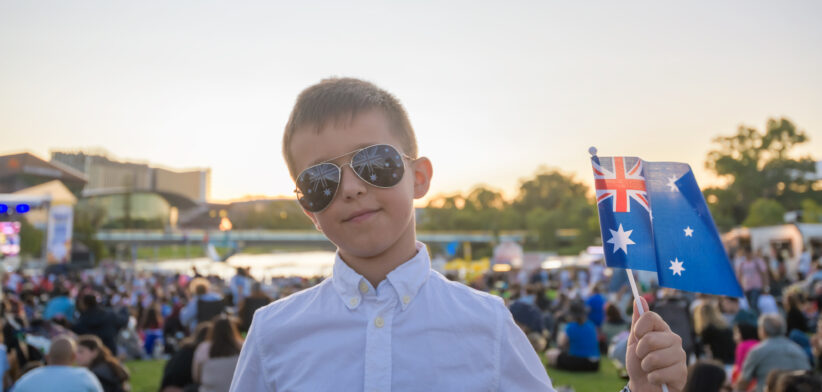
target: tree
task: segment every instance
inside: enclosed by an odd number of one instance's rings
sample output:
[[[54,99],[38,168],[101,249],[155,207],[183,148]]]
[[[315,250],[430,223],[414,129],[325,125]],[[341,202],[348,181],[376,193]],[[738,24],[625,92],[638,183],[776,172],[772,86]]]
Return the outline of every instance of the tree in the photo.
[[[20,238],[21,254],[30,257],[40,257],[42,253],[42,249],[44,238],[44,232],[34,227],[25,217],[19,220],[21,225],[20,230]]]
[[[525,244],[531,248],[557,250],[566,253],[575,253],[592,243],[599,234],[598,222],[593,201],[588,198],[588,186],[576,180],[572,175],[566,175],[556,169],[540,168],[534,178],[522,182],[513,207],[524,215],[526,229],[536,233],[537,241]]]
[[[785,210],[780,203],[770,199],[760,198],[752,203],[749,213],[742,226],[751,227],[774,225],[784,223],[784,218]]]
[[[709,152],[706,161],[706,168],[713,171],[726,182],[727,186],[708,188],[704,192],[716,222],[721,229],[727,229],[744,222],[754,201],[761,198],[771,199],[787,210],[799,209],[802,200],[809,197],[819,201],[822,196],[819,191],[814,191],[810,185],[815,173],[814,161],[809,157],[794,158],[792,154],[794,147],[808,141],[808,135],[786,119],[768,119],[765,132],[761,133],[753,128],[740,126],[735,135],[717,137],[712,141],[717,145],[715,149]]]
[[[801,219],[803,223],[822,223],[822,206],[810,199],[802,200],[802,219]]]

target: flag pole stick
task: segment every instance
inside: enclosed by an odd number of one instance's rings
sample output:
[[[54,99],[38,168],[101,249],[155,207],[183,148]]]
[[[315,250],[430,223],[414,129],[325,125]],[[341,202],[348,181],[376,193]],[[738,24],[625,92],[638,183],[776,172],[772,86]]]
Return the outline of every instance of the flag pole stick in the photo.
[[[641,301],[635,280],[631,269],[625,269],[632,291],[635,303],[638,310],[639,315],[642,316],[645,312],[644,308]],[[588,151],[593,160],[597,158],[597,150],[595,146],[591,146]],[[666,384],[662,384],[661,387],[663,392],[669,392]]]
[[[641,317],[645,312],[645,311],[640,298],[635,280],[633,275],[633,271],[630,269],[625,269],[626,273],[628,277],[638,312]],[[669,392],[666,383],[661,385],[663,392]]]

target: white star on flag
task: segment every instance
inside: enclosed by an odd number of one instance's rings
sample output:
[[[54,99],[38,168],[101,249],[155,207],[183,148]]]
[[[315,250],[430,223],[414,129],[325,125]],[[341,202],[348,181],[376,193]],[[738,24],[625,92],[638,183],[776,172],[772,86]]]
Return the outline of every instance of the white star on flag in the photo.
[[[613,254],[620,248],[627,256],[627,246],[631,245],[636,243],[629,238],[629,237],[633,230],[624,231],[621,223],[617,231],[609,229],[613,237],[606,242],[614,244]]]
[[[683,230],[684,232],[686,237],[691,237],[694,235],[692,235],[694,230],[692,229],[688,226]]]
[[[674,261],[670,261],[671,265],[668,269],[672,270],[673,275],[682,276],[682,271],[686,270],[682,266],[684,262],[685,261],[679,261],[676,257]]]
[[[679,191],[677,186],[675,182],[677,181],[677,180],[676,176],[672,176],[672,177],[668,179],[668,183],[667,186],[671,189],[669,190],[673,192],[677,192]]]

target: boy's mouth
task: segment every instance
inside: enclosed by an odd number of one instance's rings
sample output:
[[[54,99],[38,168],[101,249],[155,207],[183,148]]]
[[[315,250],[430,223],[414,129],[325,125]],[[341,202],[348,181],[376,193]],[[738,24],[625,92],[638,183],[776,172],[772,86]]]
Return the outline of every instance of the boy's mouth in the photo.
[[[366,210],[361,210],[354,213],[350,215],[345,219],[344,218],[343,223],[350,222],[360,222],[369,218],[377,212],[382,209],[368,209]]]

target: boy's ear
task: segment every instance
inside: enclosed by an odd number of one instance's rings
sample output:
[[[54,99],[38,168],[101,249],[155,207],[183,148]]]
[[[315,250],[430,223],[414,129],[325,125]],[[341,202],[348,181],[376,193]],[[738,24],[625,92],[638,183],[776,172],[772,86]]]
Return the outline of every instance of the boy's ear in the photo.
[[[322,230],[320,225],[314,214],[314,213],[308,211],[303,208],[300,209],[304,212],[304,213],[312,222],[317,230],[320,231]]]
[[[411,167],[413,171],[414,187],[414,198],[417,199],[421,198],[426,195],[429,189],[433,171],[431,161],[425,157],[420,157],[414,161]]]

